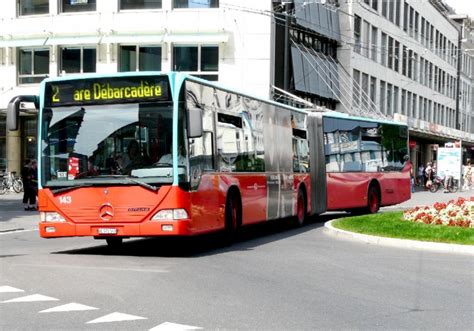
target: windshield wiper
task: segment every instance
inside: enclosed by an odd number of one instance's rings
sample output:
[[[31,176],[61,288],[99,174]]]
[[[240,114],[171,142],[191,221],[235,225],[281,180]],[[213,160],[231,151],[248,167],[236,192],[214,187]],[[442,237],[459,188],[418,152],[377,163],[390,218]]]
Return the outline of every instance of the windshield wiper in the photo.
[[[126,177],[125,179],[130,182],[136,184],[138,184],[140,186],[155,192],[158,190],[158,187],[149,184],[132,178]]]
[[[52,193],[55,194],[77,189],[79,188],[90,187],[97,186],[93,184],[79,184],[77,185],[64,187],[58,188],[50,188]]]

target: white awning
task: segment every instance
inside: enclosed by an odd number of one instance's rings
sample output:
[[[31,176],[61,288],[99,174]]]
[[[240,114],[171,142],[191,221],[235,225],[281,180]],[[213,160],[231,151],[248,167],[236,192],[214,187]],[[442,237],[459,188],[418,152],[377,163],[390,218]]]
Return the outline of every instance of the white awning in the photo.
[[[163,42],[164,38],[164,34],[156,34],[152,35],[112,35],[103,37],[101,41],[102,44],[106,43],[128,44],[157,43],[159,44]]]
[[[44,46],[47,40],[47,36],[42,38],[22,39],[20,39],[0,40],[0,47],[19,47],[38,46]]]
[[[228,42],[229,36],[227,33],[195,33],[191,34],[170,34],[166,35],[165,40],[166,42],[175,43],[191,43],[210,44],[223,43]]]
[[[101,38],[100,36],[58,36],[56,37],[51,37],[46,41],[46,45],[75,45],[94,44],[98,44]]]
[[[117,35],[105,36],[101,41],[101,43],[135,44],[158,43],[162,43],[166,42],[169,43],[212,44],[227,42],[229,38],[228,33],[206,33],[202,34],[196,33],[190,34],[170,34],[140,35],[141,34],[133,35]]]

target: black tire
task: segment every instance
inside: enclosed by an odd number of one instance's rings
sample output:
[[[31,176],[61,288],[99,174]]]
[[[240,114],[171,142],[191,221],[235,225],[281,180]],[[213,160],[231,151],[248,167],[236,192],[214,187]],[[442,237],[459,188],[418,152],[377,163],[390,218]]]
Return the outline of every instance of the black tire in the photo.
[[[430,192],[435,193],[439,190],[440,184],[438,183],[433,183],[429,188]]]
[[[367,199],[367,203],[366,212],[370,214],[374,214],[378,212],[380,207],[381,199],[380,192],[378,188],[373,185],[369,187]]]
[[[19,193],[23,191],[23,187],[22,182],[21,182],[17,180],[13,180],[12,186],[14,191],[17,193]]]
[[[304,225],[306,221],[307,215],[307,205],[305,195],[303,191],[304,190],[300,188],[298,192],[297,200],[297,204],[296,225],[299,227]]]
[[[229,193],[226,203],[225,212],[225,238],[226,244],[232,244],[234,241],[239,228],[241,224],[241,216],[242,214],[240,201],[237,194]]]
[[[108,237],[110,238],[106,238],[106,242],[109,248],[114,249],[120,248],[122,246],[123,242],[123,238],[121,237]]]
[[[448,185],[448,189],[450,193],[456,193],[458,190],[458,185],[456,180],[453,180],[453,181],[449,187]]]

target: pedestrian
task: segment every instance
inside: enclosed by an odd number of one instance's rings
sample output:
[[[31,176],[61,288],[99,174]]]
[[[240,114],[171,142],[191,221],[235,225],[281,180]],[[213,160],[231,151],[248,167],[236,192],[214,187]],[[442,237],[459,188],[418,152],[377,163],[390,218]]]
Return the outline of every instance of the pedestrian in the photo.
[[[35,159],[30,162],[30,166],[27,173],[28,186],[27,201],[27,206],[24,210],[32,211],[37,210],[36,204],[37,196],[37,163]]]
[[[22,200],[24,207],[25,210],[28,210],[28,202],[29,194],[28,190],[30,185],[28,175],[30,167],[30,161],[28,158],[25,162],[23,167],[21,171],[21,176],[23,184],[23,198]]]
[[[472,187],[472,168],[470,159],[468,159],[467,162],[466,166],[464,168],[464,187],[466,190],[470,190]]]
[[[430,162],[428,162],[426,167],[425,168],[425,180],[426,186],[425,186],[428,190],[431,185],[432,185],[433,173],[432,163]]]
[[[414,193],[415,191],[415,178],[414,174],[413,167],[410,167],[410,179],[411,193]]]
[[[424,173],[425,169],[422,163],[420,163],[420,164],[417,171],[417,181],[418,186],[423,187],[424,187],[425,180],[424,179]]]

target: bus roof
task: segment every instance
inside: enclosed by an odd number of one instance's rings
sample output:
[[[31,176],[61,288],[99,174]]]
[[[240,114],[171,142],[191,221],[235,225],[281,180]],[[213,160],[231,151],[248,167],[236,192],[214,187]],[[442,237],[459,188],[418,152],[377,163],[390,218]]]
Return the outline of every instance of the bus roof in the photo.
[[[232,93],[236,93],[242,96],[246,97],[287,109],[305,114],[315,112],[308,109],[302,108],[297,108],[271,100],[260,97],[224,86],[218,83],[210,81],[184,73],[178,72],[170,72],[148,71],[146,72],[122,72],[101,74],[97,73],[70,75],[62,77],[47,78],[41,82],[41,91],[44,91],[44,87],[47,83],[60,81],[79,80],[113,77],[127,77],[150,76],[155,76],[159,75],[164,76],[168,76],[171,84],[178,80],[183,81],[188,80],[200,83],[208,86],[213,87]],[[324,117],[340,118],[343,119],[364,121],[399,125],[406,126],[405,123],[383,119],[376,119],[351,115],[346,113],[345,113],[330,110],[321,112]]]

